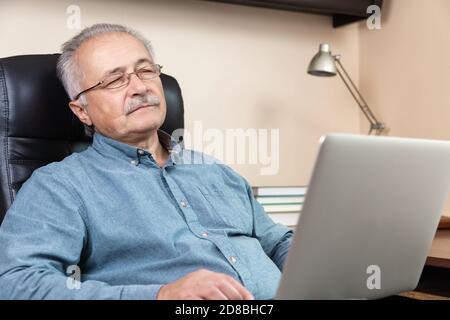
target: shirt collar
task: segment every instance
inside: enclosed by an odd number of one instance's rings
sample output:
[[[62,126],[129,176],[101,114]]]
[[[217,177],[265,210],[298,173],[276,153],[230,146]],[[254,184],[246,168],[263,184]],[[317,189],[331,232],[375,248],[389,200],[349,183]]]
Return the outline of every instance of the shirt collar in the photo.
[[[134,160],[137,165],[140,161],[140,157],[149,154],[148,150],[141,149],[113,139],[105,136],[97,132],[94,132],[92,147],[101,154],[108,155],[129,161],[133,163]],[[161,144],[169,153],[169,158],[167,162],[175,164],[181,159],[183,150],[182,144],[173,139],[169,134],[162,130],[158,129],[157,134],[158,134],[158,138]],[[150,158],[154,161],[153,157]]]

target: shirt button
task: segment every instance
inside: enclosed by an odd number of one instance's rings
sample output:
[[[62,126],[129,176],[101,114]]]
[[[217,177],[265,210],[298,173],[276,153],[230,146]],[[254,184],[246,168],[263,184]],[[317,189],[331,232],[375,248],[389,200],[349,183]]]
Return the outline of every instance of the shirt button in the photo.
[[[137,166],[138,165],[138,161],[137,160],[133,160],[132,159],[131,164]]]
[[[187,208],[187,203],[185,201],[181,201],[180,204],[181,206],[185,208],[186,206]]]
[[[237,258],[234,256],[230,256],[229,258],[230,262],[234,264],[235,262],[236,264]]]
[[[139,155],[144,155],[145,151],[144,153],[144,150],[139,149],[138,152]]]
[[[207,233],[209,232],[203,232],[201,235],[202,237],[207,238],[209,234]]]

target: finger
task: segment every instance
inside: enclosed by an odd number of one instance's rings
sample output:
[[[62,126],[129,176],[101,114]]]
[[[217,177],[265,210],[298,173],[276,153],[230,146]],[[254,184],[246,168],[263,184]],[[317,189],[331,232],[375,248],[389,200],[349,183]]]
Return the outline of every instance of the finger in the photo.
[[[201,296],[202,298],[208,300],[228,300],[227,296],[222,293],[218,288],[213,286],[212,289],[210,286]]]
[[[245,300],[254,300],[254,298],[252,294],[238,281],[232,277],[227,275],[227,278],[233,286],[239,293],[243,298]]]
[[[225,278],[224,279],[219,281],[218,287],[221,292],[230,300],[243,300],[245,297],[241,294],[239,290],[235,288],[234,284],[229,280],[229,279]]]

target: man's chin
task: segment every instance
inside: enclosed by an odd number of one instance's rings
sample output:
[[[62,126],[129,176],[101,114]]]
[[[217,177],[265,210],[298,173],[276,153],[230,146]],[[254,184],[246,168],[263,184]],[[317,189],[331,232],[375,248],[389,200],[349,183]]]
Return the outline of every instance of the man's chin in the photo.
[[[127,130],[131,133],[142,133],[140,134],[150,133],[153,131],[157,130],[162,126],[162,122],[154,120],[155,121],[148,121],[150,120],[145,121],[145,119],[140,119],[139,123],[136,123],[136,122],[129,126],[129,130]]]

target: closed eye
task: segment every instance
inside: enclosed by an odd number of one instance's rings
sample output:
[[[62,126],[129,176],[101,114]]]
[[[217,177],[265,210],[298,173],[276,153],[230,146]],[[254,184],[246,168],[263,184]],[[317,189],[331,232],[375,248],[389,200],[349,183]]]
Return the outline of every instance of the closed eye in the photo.
[[[116,76],[112,76],[104,80],[104,87],[107,88],[115,88],[122,85],[124,82],[124,76],[122,75],[114,75]]]

